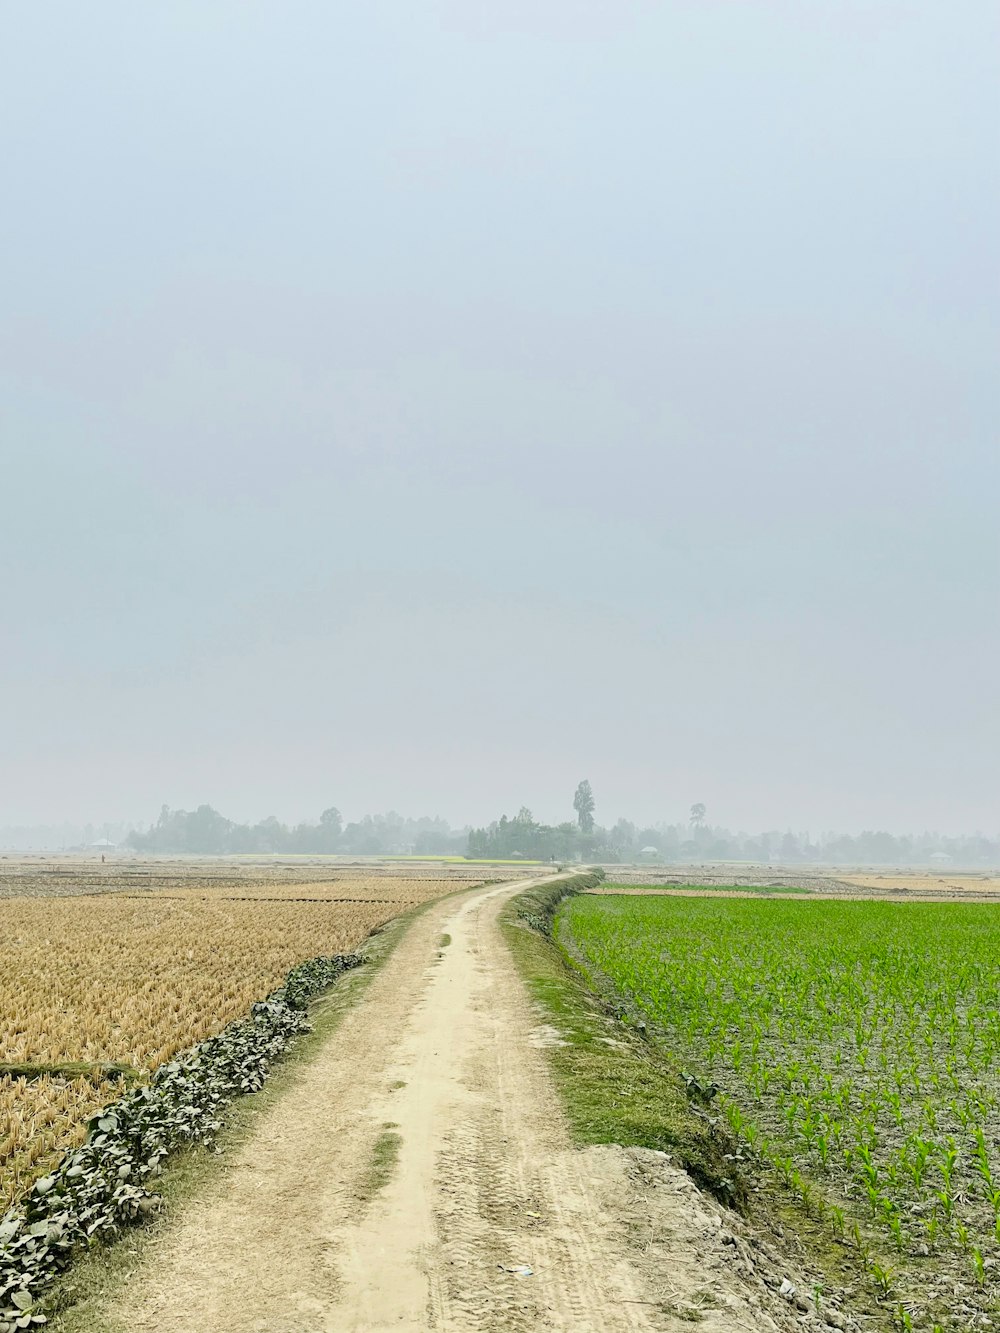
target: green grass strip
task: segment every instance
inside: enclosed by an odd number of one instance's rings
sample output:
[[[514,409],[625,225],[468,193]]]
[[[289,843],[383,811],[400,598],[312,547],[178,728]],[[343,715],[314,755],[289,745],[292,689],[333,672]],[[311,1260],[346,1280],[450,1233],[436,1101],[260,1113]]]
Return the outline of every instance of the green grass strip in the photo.
[[[735,1148],[724,1126],[711,1124],[707,1113],[692,1105],[678,1070],[615,1013],[613,1007],[594,994],[568,962],[552,938],[537,928],[551,921],[554,908],[553,890],[544,886],[517,896],[501,912],[500,927],[544,1022],[556,1030],[559,1040],[545,1049],[564,1105],[573,1139],[580,1146],[612,1143],[667,1151],[701,1186],[731,1206],[746,1207],[747,1185],[725,1156]]]

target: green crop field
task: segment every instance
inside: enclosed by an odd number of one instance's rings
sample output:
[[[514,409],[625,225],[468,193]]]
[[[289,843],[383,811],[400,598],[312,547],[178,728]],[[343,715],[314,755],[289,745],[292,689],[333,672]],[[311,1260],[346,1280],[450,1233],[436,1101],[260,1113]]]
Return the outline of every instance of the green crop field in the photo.
[[[718,1105],[778,1190],[791,1190],[808,1213],[828,1224],[830,1236],[855,1254],[869,1288],[901,1329],[996,1327],[986,1313],[1000,1308],[1000,911],[991,905],[580,896],[568,899],[557,918],[558,937],[577,962],[625,995],[683,1067],[696,1093],[718,1087]]]

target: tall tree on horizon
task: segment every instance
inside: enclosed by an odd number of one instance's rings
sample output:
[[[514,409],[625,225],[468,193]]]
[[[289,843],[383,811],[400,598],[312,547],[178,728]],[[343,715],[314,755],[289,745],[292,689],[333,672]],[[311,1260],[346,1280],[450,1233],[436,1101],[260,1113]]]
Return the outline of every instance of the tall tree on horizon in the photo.
[[[577,819],[580,830],[585,834],[591,834],[594,828],[594,815],[595,803],[590,782],[585,779],[578,784],[573,801],[574,808],[577,813]]]

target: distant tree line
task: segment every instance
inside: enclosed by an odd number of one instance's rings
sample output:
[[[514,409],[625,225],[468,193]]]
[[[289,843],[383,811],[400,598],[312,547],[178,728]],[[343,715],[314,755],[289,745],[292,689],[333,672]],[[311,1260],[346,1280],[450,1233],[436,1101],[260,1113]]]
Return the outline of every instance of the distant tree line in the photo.
[[[316,823],[283,824],[272,815],[254,824],[241,824],[227,818],[207,804],[191,812],[162,807],[158,820],[146,831],[132,831],[125,844],[140,852],[211,854],[292,853],[371,855],[407,853],[434,855],[464,854],[466,839],[465,831],[453,831],[445,820],[438,818],[408,819],[395,812],[367,816],[346,826],[337,807],[325,809]]]
[[[345,823],[337,807],[326,808],[316,821],[288,825],[271,816],[255,823],[237,823],[206,804],[191,812],[163,807],[155,824],[126,833],[124,825],[0,828],[0,847],[50,849],[99,846],[98,837],[146,853],[231,854],[282,853],[361,855],[465,855],[477,859],[671,863],[725,861],[782,864],[839,864],[1000,866],[1000,838],[981,835],[944,836],[933,833],[898,835],[882,831],[865,831],[855,835],[778,831],[750,834],[708,824],[706,804],[693,802],[686,821],[638,825],[623,818],[608,827],[596,823],[594,794],[588,781],[579,782],[571,802],[576,819],[556,824],[539,823],[527,807],[479,828],[454,829],[441,817],[407,818],[393,811]]]
[[[584,859],[586,846],[577,824],[568,822],[553,826],[536,822],[530,810],[523,806],[513,818],[505,816],[486,827],[471,830],[468,836],[467,855],[473,859],[489,859],[506,860],[518,858],[563,861]]]
[[[934,833],[898,835],[872,829],[853,835],[834,833],[811,834],[777,830],[754,834],[738,832],[698,822],[658,824],[642,827],[621,818],[609,829],[595,828],[595,835],[610,860],[679,862],[732,861],[783,864],[843,864],[928,865],[938,861],[960,865],[1000,866],[1000,837],[989,837],[979,834],[948,837]]]
[[[691,804],[688,821],[641,826],[622,818],[608,828],[594,822],[595,803],[589,781],[578,785],[573,802],[578,820],[551,826],[536,822],[525,806],[512,818],[504,816],[485,827],[471,829],[468,839],[468,855],[475,858],[581,860],[604,863],[733,861],[784,864],[853,864],[926,865],[936,862],[988,866],[1000,865],[1000,837],[977,835],[944,836],[934,833],[896,835],[882,831],[865,831],[855,835],[832,833],[817,834],[771,831],[752,835],[706,824],[707,809],[703,801]]]

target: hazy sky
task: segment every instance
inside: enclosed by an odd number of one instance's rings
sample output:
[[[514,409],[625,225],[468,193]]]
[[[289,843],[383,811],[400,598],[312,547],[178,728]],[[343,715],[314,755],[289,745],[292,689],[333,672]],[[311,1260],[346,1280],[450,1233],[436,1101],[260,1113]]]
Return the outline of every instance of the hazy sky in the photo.
[[[387,807],[479,822],[527,802],[541,818],[566,818],[577,779],[591,778],[601,819],[675,820],[700,799],[714,822],[744,827],[1000,829],[1000,448],[998,444],[1000,11],[993,0],[660,0],[175,0],[162,4],[49,2],[0,6],[0,551],[4,591],[0,656],[0,823],[152,818],[160,807],[210,802],[236,818],[313,816],[333,802],[349,816]]]

